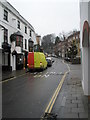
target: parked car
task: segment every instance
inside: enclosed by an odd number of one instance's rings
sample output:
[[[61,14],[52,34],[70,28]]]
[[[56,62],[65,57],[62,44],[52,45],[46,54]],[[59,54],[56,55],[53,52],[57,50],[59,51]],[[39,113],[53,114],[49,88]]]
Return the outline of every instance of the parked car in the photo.
[[[70,62],[70,58],[69,57],[65,57],[64,60]]]
[[[38,52],[29,52],[28,55],[28,68],[31,69],[43,69],[47,68],[47,61],[46,61],[44,53]]]
[[[52,66],[52,61],[51,57],[47,57],[46,59],[47,63],[47,66]]]

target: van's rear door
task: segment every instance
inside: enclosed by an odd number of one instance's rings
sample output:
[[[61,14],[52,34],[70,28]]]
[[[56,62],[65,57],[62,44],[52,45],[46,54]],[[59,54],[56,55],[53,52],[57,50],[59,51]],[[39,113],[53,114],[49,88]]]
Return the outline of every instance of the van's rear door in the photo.
[[[28,67],[32,69],[33,67],[34,69],[34,52],[29,52],[28,55]]]

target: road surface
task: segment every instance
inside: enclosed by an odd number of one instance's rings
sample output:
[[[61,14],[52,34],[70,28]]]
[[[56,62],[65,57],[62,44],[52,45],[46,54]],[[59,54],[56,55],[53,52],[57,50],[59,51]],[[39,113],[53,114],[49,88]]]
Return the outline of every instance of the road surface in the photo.
[[[55,61],[51,67],[49,67],[45,70],[41,72],[36,72],[32,73],[30,72],[25,75],[21,76],[3,83],[2,86],[2,109],[3,115],[2,113],[3,118],[41,118],[41,117],[44,113],[47,106],[48,106],[49,102],[53,95],[65,72],[68,70],[66,65],[64,64],[63,63],[61,59],[55,58]]]

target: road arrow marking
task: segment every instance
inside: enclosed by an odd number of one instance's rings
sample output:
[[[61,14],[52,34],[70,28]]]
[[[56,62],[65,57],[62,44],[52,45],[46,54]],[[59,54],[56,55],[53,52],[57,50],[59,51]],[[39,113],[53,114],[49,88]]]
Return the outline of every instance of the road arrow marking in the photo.
[[[50,76],[49,75],[45,75],[46,78]]]

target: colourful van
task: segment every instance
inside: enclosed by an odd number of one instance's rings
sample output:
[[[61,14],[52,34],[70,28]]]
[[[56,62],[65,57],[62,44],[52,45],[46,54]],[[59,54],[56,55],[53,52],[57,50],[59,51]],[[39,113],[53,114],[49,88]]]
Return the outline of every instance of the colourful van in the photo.
[[[47,68],[47,63],[44,53],[38,52],[29,52],[28,55],[28,68],[31,69],[43,69]]]

